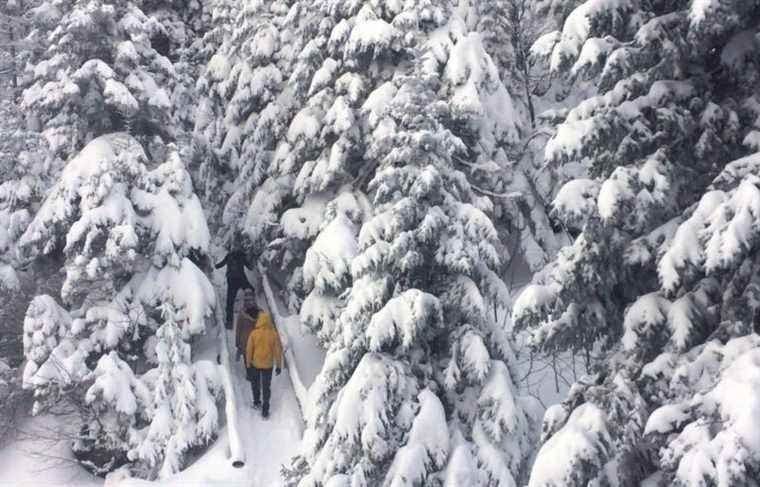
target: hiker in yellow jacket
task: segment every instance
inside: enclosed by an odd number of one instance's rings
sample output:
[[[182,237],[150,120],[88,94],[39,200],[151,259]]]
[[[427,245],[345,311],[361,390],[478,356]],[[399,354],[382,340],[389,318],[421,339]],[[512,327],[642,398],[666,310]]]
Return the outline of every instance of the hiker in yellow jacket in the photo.
[[[268,418],[271,392],[272,369],[276,364],[276,374],[280,375],[283,362],[283,355],[282,346],[278,332],[274,328],[270,314],[262,310],[258,315],[253,331],[248,336],[245,355],[248,378],[251,382],[254,408],[262,407],[262,414],[264,418]]]

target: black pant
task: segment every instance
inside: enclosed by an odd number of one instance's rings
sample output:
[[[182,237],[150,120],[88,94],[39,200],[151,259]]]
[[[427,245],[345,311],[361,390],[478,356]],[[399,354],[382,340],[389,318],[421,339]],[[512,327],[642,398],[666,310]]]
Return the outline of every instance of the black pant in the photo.
[[[260,369],[253,367],[249,367],[247,370],[247,375],[251,383],[254,404],[262,403],[263,413],[268,414],[271,392],[272,369]],[[263,403],[259,400],[263,398]]]
[[[242,289],[249,289],[255,293],[254,287],[246,280],[228,280],[227,287],[226,312],[226,329],[232,329],[234,310],[234,304],[238,291]]]

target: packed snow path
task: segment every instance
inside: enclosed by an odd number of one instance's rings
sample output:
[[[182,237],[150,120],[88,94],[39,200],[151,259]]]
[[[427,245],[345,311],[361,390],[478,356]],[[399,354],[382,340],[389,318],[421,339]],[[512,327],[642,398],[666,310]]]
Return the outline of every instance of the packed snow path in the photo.
[[[281,376],[273,376],[270,415],[268,419],[262,419],[261,411],[252,409],[252,396],[250,384],[247,380],[242,361],[233,356],[232,367],[233,384],[235,388],[235,396],[237,400],[239,433],[244,445],[246,457],[246,470],[251,473],[251,487],[277,486],[282,484],[280,473],[281,465],[288,465],[292,457],[297,453],[303,429],[301,414],[287,369],[283,369]]]
[[[261,410],[253,409],[253,398],[242,357],[238,357],[234,344],[234,332],[225,332],[229,354],[229,363],[234,391],[234,406],[237,412],[236,424],[228,425],[238,428],[237,434],[242,441],[245,452],[245,465],[244,470],[248,473],[251,487],[258,487],[282,485],[281,470],[283,465],[288,465],[292,457],[297,453],[303,431],[303,416],[295,393],[289,367],[284,367],[280,376],[272,375],[272,392],[269,418],[264,419],[261,414]],[[288,317],[283,318],[279,311],[277,303],[271,302],[266,305],[271,309],[277,328],[283,327]],[[292,344],[283,336],[286,357]],[[216,286],[226,294],[226,285]],[[272,297],[266,301],[275,300],[270,291],[267,296]],[[296,378],[298,385],[302,387],[300,379]],[[280,330],[281,335],[285,335],[286,331]]]

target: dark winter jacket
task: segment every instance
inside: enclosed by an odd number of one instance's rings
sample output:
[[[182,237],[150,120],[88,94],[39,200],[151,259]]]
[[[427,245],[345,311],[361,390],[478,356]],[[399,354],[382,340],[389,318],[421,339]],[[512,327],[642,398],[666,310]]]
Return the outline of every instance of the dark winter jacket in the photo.
[[[228,282],[242,283],[247,281],[247,278],[245,274],[244,268],[250,269],[246,260],[245,254],[240,251],[232,251],[220,262],[216,264],[215,268],[218,269],[225,266],[227,267],[226,272]]]
[[[236,347],[241,353],[245,352],[245,348],[250,334],[254,328],[256,320],[248,312],[241,312],[238,316],[235,327]]]

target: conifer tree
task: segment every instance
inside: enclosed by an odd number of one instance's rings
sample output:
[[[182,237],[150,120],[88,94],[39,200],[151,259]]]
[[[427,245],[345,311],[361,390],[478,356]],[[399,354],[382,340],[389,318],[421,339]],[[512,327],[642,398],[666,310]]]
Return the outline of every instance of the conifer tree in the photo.
[[[758,60],[753,48],[758,12],[751,2],[674,2],[652,5],[635,2],[586,2],[565,10],[563,28],[538,41],[552,68],[569,86],[591,79],[599,92],[568,111],[546,148],[546,160],[559,164],[581,160],[587,164],[587,177],[568,182],[557,194],[553,210],[578,236],[516,301],[516,322],[530,331],[534,345],[549,350],[588,349],[601,346],[612,351],[597,373],[573,387],[567,400],[546,412],[543,443],[531,476],[530,487],[600,483],[623,485],[752,485],[756,450],[739,429],[744,416],[731,408],[731,399],[719,397],[731,384],[746,392],[745,372],[752,370],[754,339],[751,333],[754,287],[750,278],[755,244],[750,230],[756,194],[753,157],[728,162],[753,149],[756,116],[754,80],[758,75]],[[721,418],[714,428],[706,427],[709,418]],[[754,393],[743,398],[745,404],[755,403]],[[567,460],[557,465],[559,450]],[[731,452],[730,458],[713,452]]]
[[[130,454],[129,459],[149,468],[163,457],[162,475],[177,470],[186,447],[208,441],[216,426],[216,404],[208,399],[219,391],[212,377],[201,375],[204,365],[189,363],[187,340],[203,332],[215,306],[215,295],[211,283],[195,263],[207,253],[210,237],[199,201],[192,190],[191,180],[174,147],[170,146],[167,161],[148,171],[148,160],[137,140],[125,134],[112,134],[95,139],[65,166],[61,176],[19,241],[22,251],[31,256],[61,252],[65,258],[65,279],[60,292],[64,305],[62,309],[49,298],[38,306],[33,302],[27,315],[25,349],[28,360],[24,373],[24,386],[34,390],[38,411],[70,393],[82,405],[85,424],[96,415],[99,419],[86,430],[76,447],[83,452],[104,448],[116,456]],[[167,420],[185,424],[191,414],[181,408],[162,406],[153,376],[158,372],[162,386],[182,390],[193,389],[199,400],[194,412],[204,425],[182,431],[183,438],[176,445],[135,455],[131,452],[145,427],[164,430]],[[165,378],[159,374],[169,359],[156,348],[176,347],[177,374]],[[182,316],[173,320],[161,334],[161,308],[168,301],[181,310]],[[155,414],[156,407],[164,407],[163,415]],[[98,466],[109,469],[119,465]]]
[[[169,300],[160,307],[163,323],[156,332],[156,376],[151,378],[152,407],[149,427],[131,439],[131,443],[138,445],[129,453],[144,462],[152,469],[157,469],[159,477],[166,478],[180,470],[184,463],[184,455],[190,447],[206,444],[214,437],[218,420],[215,396],[220,392],[219,381],[213,368],[191,363],[190,350],[183,329],[188,325],[182,311],[178,312]]]
[[[241,221],[248,209],[250,200],[254,195],[253,188],[258,188],[256,197],[266,200],[264,193],[270,194],[262,184],[276,140],[283,134],[287,117],[292,114],[292,100],[282,92],[300,40],[291,34],[295,23],[302,21],[298,3],[281,1],[270,2],[254,1],[235,7],[223,4],[218,7],[219,15],[235,15],[229,33],[223,34],[219,48],[211,57],[198,86],[203,98],[196,117],[195,136],[203,162],[199,166],[200,175],[206,186],[203,191],[211,209],[228,228],[228,232],[242,229]],[[268,229],[264,228],[249,232],[251,239],[262,241],[266,239]]]
[[[435,79],[419,75],[399,78],[399,87],[386,86],[391,97],[378,114],[378,124],[386,123],[396,128],[373,143],[367,155],[379,163],[375,175],[368,185],[375,212],[359,230],[358,254],[351,262],[353,285],[338,323],[343,334],[330,347],[327,360],[312,393],[318,401],[309,425],[306,460],[311,470],[303,485],[345,475],[355,485],[398,485],[435,484],[440,482],[451,452],[449,436],[466,438],[460,446],[475,458],[469,477],[478,485],[513,485],[530,448],[530,419],[524,411],[527,403],[514,395],[514,384],[507,366],[512,352],[504,329],[498,328],[486,303],[505,296],[504,285],[493,270],[498,266],[495,229],[486,215],[472,203],[478,200],[462,173],[454,169],[453,154],[464,152],[464,144],[440,123],[448,117],[446,102],[436,99]],[[445,430],[449,433],[419,440],[419,429]],[[437,116],[417,117],[423,107],[433,107]],[[353,416],[356,400],[360,400],[362,415]],[[446,417],[436,413],[445,405],[451,410]],[[346,442],[346,438],[361,438],[361,443]],[[387,383],[377,380],[381,377],[393,378]]]
[[[0,4],[0,71],[1,83],[4,90],[9,90],[9,101],[15,101],[25,83],[24,68],[26,63],[30,58],[34,50],[38,50],[41,46],[33,46],[28,38],[33,22],[32,16],[34,11],[40,4],[40,0],[8,0]]]
[[[24,128],[22,117],[17,106],[12,99],[6,99],[0,102],[0,117],[2,117],[2,131],[4,135],[0,147],[0,292],[4,293],[18,291],[21,284],[17,271],[20,264],[16,249],[18,239],[30,221],[33,212],[42,195],[46,180],[44,159],[39,152],[39,141],[37,135]]]
[[[105,133],[122,130],[130,123],[138,133],[162,133],[169,125],[171,104],[169,98],[171,90],[170,62],[154,50],[150,41],[159,26],[155,19],[150,19],[131,2],[115,2],[92,0],[85,2],[65,2],[59,6],[45,1],[42,6],[47,14],[35,33],[40,39],[50,23],[57,25],[44,40],[48,47],[43,58],[35,61],[33,70],[34,82],[24,93],[22,107],[33,112],[40,130],[47,142],[51,152],[65,160],[79,150],[92,138]]]
[[[695,202],[724,164],[747,150],[756,116],[752,112],[754,93],[744,88],[755,72],[752,60],[735,37],[744,32],[741,24],[724,26],[726,39],[718,40],[713,34],[703,33],[696,8],[674,4],[666,14],[652,15],[648,22],[628,23],[629,31],[622,27],[625,19],[643,19],[643,14],[630,4],[584,3],[566,18],[565,33],[546,34],[557,42],[550,55],[553,68],[572,77],[598,76],[599,93],[571,110],[546,147],[546,159],[555,163],[583,159],[588,161],[588,178],[575,180],[559,191],[553,205],[555,214],[579,235],[573,247],[565,250],[546,273],[548,282],[558,283],[540,288],[543,297],[525,295],[528,302],[534,297],[548,304],[561,295],[561,305],[553,311],[551,320],[536,328],[542,342],[557,341],[565,349],[575,338],[563,334],[583,322],[585,347],[600,337],[620,337],[623,309],[635,296],[655,289],[657,281],[640,278],[654,273],[638,271],[652,268],[657,237],[669,235],[655,230]],[[619,38],[632,40],[644,55],[635,55],[631,47],[615,47],[612,36],[605,40],[610,50],[596,49],[597,35],[615,28]],[[694,41],[708,50],[698,52],[688,47]],[[583,25],[580,38],[570,32]],[[715,62],[718,69],[710,72],[708,62]],[[602,19],[620,19],[613,24],[605,24]],[[723,52],[723,57],[711,58],[714,52]],[[701,62],[689,63],[693,56]],[[630,62],[628,69],[618,67]]]
[[[167,0],[151,2],[92,0],[82,2],[45,0],[35,11],[35,26],[30,39],[49,47],[32,59],[29,70],[32,80],[23,95],[22,108],[29,111],[33,122],[47,142],[51,155],[67,160],[93,138],[107,133],[128,130],[151,152],[151,143],[159,139],[163,144],[182,140],[181,111],[185,109],[182,97],[183,87],[194,76],[186,71],[181,59],[192,29],[204,29],[202,5],[194,0],[177,2]]]

